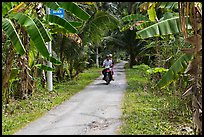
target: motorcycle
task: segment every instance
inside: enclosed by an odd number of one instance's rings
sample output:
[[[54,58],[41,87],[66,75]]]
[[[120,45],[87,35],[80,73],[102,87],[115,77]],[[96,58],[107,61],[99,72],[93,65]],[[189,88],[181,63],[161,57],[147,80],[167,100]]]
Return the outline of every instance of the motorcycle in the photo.
[[[106,66],[104,72],[104,81],[105,79],[107,86],[109,84],[112,79],[112,75],[111,70],[112,72],[111,68],[112,69],[110,66]]]

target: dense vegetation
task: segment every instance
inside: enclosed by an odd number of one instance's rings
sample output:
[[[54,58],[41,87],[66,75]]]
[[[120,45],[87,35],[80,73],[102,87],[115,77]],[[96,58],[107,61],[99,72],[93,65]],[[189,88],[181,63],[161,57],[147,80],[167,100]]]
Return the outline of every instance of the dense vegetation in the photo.
[[[120,130],[120,134],[135,135],[166,135],[170,134],[177,135],[192,135],[193,133],[191,114],[189,110],[190,102],[190,98],[181,98],[182,93],[176,92],[171,92],[175,89],[169,88],[171,89],[158,90],[157,88],[153,88],[156,83],[151,80],[151,74],[149,74],[147,70],[151,69],[149,66],[142,64],[140,65],[133,66],[133,69],[129,69],[126,64],[126,76],[128,83],[127,91],[125,92],[125,96],[123,100],[123,107],[122,105],[123,114],[122,118],[123,124]]]
[[[57,83],[67,82],[78,79],[80,74],[92,67],[99,67],[105,55],[111,53],[116,61],[121,59],[129,61],[128,66],[131,70],[127,70],[137,75],[137,71],[133,66],[143,64],[150,66],[147,71],[148,74],[147,81],[151,86],[142,88],[148,89],[147,94],[153,98],[158,94],[163,94],[159,98],[162,104],[163,99],[169,105],[166,105],[168,111],[172,111],[172,107],[176,105],[176,110],[188,103],[186,109],[183,108],[181,113],[187,113],[192,115],[192,126],[194,130],[194,134],[202,134],[202,84],[201,80],[202,74],[202,2],[2,2],[2,106],[2,115],[6,116],[8,111],[15,115],[15,111],[10,111],[10,106],[14,101],[16,106],[21,106],[21,103],[33,99],[35,95],[40,95],[39,87],[42,87],[42,91],[48,88],[46,75],[52,70],[54,84]],[[47,13],[48,8],[55,10],[62,8],[65,10],[64,19]],[[162,128],[161,132],[143,133],[146,134],[175,134],[170,131],[166,132]],[[177,102],[172,102],[164,97],[169,94],[176,98]],[[135,95],[140,94],[140,89],[131,90]],[[52,44],[52,51],[46,47],[50,41]],[[8,117],[7,121],[3,121],[3,125],[12,121]],[[127,130],[128,134],[134,134],[136,130],[132,131]],[[190,118],[183,115],[183,122]],[[137,84],[141,84],[139,87],[144,85],[138,81],[132,80]],[[8,131],[9,127],[2,131]],[[131,115],[128,111],[126,115]],[[132,101],[136,103],[137,99]],[[174,115],[180,115],[180,113]]]
[[[85,87],[91,82],[95,80],[100,74],[100,69],[98,68],[91,68],[82,73],[79,74],[78,79],[79,80],[74,80],[66,81],[54,84],[54,90],[51,92],[47,92],[49,91],[45,89],[39,84],[37,89],[35,93],[26,100],[11,100],[9,104],[7,105],[7,109],[5,109],[5,105],[2,106],[3,113],[2,118],[2,130],[3,128],[2,134],[6,135],[10,134],[14,134],[15,132],[23,127],[30,122],[37,119],[38,118],[43,115],[54,107],[60,104],[64,101],[68,99],[75,94],[81,90]]]

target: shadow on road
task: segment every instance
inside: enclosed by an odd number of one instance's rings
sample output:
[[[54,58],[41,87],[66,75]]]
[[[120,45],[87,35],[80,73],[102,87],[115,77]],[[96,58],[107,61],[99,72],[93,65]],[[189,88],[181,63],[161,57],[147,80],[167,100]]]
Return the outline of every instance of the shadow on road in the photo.
[[[94,84],[97,85],[106,85],[106,83],[96,83],[98,84]]]

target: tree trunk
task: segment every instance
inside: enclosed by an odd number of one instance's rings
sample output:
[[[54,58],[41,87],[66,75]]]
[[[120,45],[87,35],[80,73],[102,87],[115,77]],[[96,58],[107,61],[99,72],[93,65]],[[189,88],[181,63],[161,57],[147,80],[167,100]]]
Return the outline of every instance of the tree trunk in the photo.
[[[9,102],[9,82],[11,71],[13,61],[14,57],[15,49],[14,51],[13,46],[10,46],[9,52],[8,53],[6,59],[5,69],[3,70],[2,81],[2,88],[5,99],[5,103],[8,104]]]
[[[62,41],[60,45],[60,52],[59,56],[62,63],[62,64],[57,67],[57,72],[56,73],[58,82],[59,81],[65,80],[64,79],[63,75],[64,71],[63,68],[63,64],[64,60],[63,53],[64,48],[63,47],[66,41],[66,38],[63,34],[62,39]]]
[[[96,47],[96,65],[98,69],[99,67],[99,58],[98,47]]]
[[[29,55],[28,57],[29,45],[29,40],[28,36],[26,32],[23,28],[20,29],[22,29],[23,45],[25,46],[26,54],[26,55],[21,56],[20,59],[20,64],[21,68],[20,75],[20,88],[19,90],[20,94],[19,94],[21,99],[26,99],[28,94],[28,81],[29,83],[28,78],[29,78],[28,75],[29,74],[28,69],[28,63]]]
[[[133,53],[132,54],[133,50],[130,54],[130,60],[129,67],[132,68],[133,68],[134,65],[136,61],[135,62],[135,57]]]

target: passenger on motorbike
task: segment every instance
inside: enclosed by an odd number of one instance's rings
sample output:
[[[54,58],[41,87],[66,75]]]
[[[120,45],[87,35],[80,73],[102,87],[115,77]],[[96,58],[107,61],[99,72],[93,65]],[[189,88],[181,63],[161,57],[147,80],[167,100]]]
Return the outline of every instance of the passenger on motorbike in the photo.
[[[103,62],[103,63],[102,67],[106,67],[105,68],[109,66],[111,69],[112,65],[112,60],[110,60],[110,56],[108,55],[106,55],[106,58]],[[102,74],[104,75],[106,74],[104,74],[105,70],[105,69],[103,69]],[[104,76],[103,78],[104,81]]]
[[[113,68],[114,66],[114,62],[112,58],[112,54],[109,54],[109,57],[112,62],[111,68],[113,69],[111,69],[112,75],[112,79],[114,82],[114,72]]]

